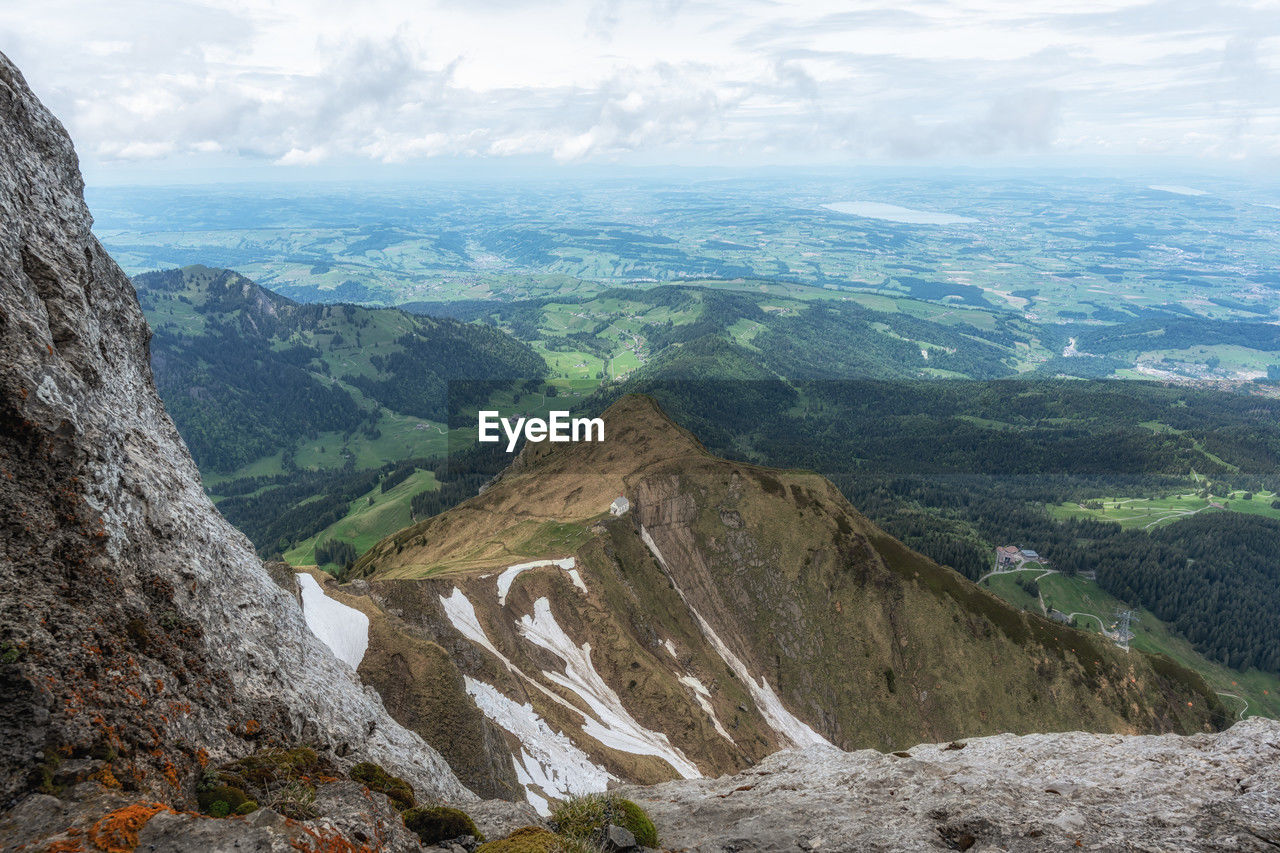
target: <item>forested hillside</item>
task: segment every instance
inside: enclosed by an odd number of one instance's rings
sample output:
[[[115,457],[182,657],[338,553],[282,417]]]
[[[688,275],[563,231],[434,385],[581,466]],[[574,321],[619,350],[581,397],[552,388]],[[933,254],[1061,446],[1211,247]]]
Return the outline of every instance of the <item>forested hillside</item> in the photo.
[[[261,457],[292,448],[298,439],[328,432],[376,434],[385,411],[442,423],[446,418],[448,381],[456,379],[538,378],[545,373],[545,364],[533,350],[490,327],[409,314],[395,309],[371,309],[350,305],[302,305],[266,290],[234,272],[196,266],[136,276],[134,284],[153,331],[152,356],[157,382],[166,404],[203,471],[225,475]]]
[[[809,468],[831,478],[855,505],[912,547],[976,579],[993,567],[995,546],[1012,543],[1039,551],[1058,571],[1096,573],[1098,585],[1121,600],[1150,609],[1210,659],[1234,667],[1280,672],[1280,510],[1272,507],[1280,484],[1280,399],[1153,383],[1010,380],[991,382],[799,382],[715,380],[712,376],[749,376],[748,359],[728,343],[689,345],[689,359],[669,353],[637,373],[624,387],[651,394],[715,451],[768,464]],[[1106,496],[1156,497],[1184,494],[1186,509],[1144,520],[1137,528],[1098,517],[1064,518],[1050,510],[1062,504],[1098,506]]]
[[[547,372],[545,362],[530,348],[491,326],[351,305],[300,304],[266,290],[233,271],[197,266],[138,275],[133,282],[153,332],[151,352],[157,387],[223,513],[252,539],[264,555],[275,554],[346,516],[352,502],[417,460],[424,469],[431,466],[424,458],[444,455],[450,393],[456,406],[475,403],[467,396],[485,389],[459,380],[537,380]]]

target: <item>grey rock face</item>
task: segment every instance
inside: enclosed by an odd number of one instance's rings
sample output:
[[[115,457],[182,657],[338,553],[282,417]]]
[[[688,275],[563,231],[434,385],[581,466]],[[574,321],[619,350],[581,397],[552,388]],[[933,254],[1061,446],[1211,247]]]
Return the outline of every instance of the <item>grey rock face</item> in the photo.
[[[1002,735],[970,740],[962,751],[939,744],[914,747],[908,759],[868,750],[850,753],[823,747],[777,753],[749,770],[719,779],[676,782],[622,791],[646,809],[659,828],[666,848],[693,851],[885,851],[958,849],[1024,851],[1066,850],[1139,851],[1263,851],[1280,846],[1280,722],[1253,718],[1217,735],[1120,736],[1073,733],[1022,736]]]
[[[317,794],[317,806],[330,812],[323,817],[306,821],[291,820],[265,807],[243,818],[220,819],[172,810],[94,785],[75,798],[59,798],[39,794],[28,797],[0,820],[0,852],[45,849],[62,844],[58,849],[99,850],[113,840],[118,847],[123,838],[119,828],[129,824],[118,817],[131,810],[144,810],[147,817],[130,827],[138,850],[160,853],[289,853],[300,850],[374,850],[389,853],[416,853],[423,848],[416,836],[407,830],[389,800],[349,781],[321,785]]]
[[[604,848],[613,853],[620,853],[624,851],[631,851],[637,847],[635,837],[627,828],[611,824],[605,829]]]
[[[311,743],[349,761],[372,760],[411,782],[422,798],[474,801],[433,749],[389,718],[379,700],[307,630],[295,597],[271,580],[245,538],[222,519],[202,491],[196,468],[157,396],[148,364],[148,331],[129,280],[93,237],[72,142],[56,119],[40,104],[10,61],[0,54],[0,695],[0,809],[37,786],[55,790],[57,765],[70,758],[108,761],[112,780],[171,804],[184,799],[200,766],[271,744]]]

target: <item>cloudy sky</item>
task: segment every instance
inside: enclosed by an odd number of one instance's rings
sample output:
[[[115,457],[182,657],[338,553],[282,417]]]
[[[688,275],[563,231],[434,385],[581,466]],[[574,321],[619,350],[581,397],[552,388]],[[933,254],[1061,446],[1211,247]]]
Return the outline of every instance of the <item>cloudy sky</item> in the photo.
[[[1050,3],[1021,0],[592,0],[557,2],[516,0],[4,0],[0,5],[0,45],[69,127],[91,180],[102,183],[151,176],[371,175],[418,168],[568,168],[580,164],[674,165],[851,164],[871,161],[994,164],[1112,158],[1280,171],[1280,0],[1253,2],[1084,0]]]

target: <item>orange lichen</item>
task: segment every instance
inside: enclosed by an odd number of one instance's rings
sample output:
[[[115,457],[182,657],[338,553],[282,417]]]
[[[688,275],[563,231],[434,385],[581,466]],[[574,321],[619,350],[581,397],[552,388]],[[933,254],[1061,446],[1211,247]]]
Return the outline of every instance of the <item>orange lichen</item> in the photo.
[[[307,837],[291,840],[290,846],[302,853],[374,853],[373,849],[364,844],[357,846],[340,835],[328,833],[322,833],[304,826],[296,825]]]
[[[207,749],[201,747],[196,753],[196,760],[200,768],[204,769],[208,766],[210,759]]]
[[[99,820],[88,832],[89,840],[97,847],[106,853],[131,853],[138,847],[140,830],[159,812],[173,812],[170,808],[158,802],[139,802],[121,808],[109,813]]]
[[[77,838],[66,838],[49,843],[45,849],[45,853],[80,853],[83,849],[81,841]]]
[[[121,784],[112,771],[109,765],[103,768],[96,776],[97,780],[105,787],[110,788],[122,788]]]
[[[180,788],[180,783],[178,777],[176,768],[171,761],[165,760],[163,768],[163,775],[166,781],[174,788]]]

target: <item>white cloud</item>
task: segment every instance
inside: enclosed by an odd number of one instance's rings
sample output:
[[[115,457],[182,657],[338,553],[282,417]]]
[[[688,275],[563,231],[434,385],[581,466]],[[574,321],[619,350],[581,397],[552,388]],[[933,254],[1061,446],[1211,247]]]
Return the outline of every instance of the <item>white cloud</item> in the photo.
[[[555,3],[509,0],[344,3],[337,0],[120,0],[109,5],[57,0],[8,0],[0,9],[6,48],[38,91],[70,127],[87,164],[109,170],[118,161],[218,158],[245,163],[416,162],[438,157],[538,156],[561,161],[827,162],[866,158],[993,158],[1033,152],[1073,155],[1150,153],[1235,160],[1280,157],[1280,14],[1267,4],[1189,0],[1085,0],[1070,7],[1003,0],[912,0],[851,9],[843,0],[574,0]]]

